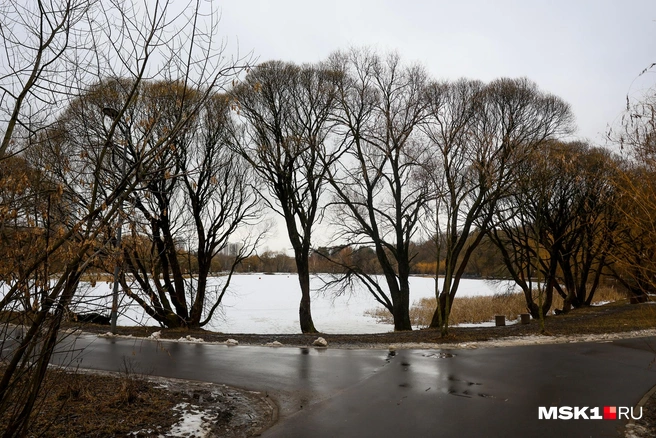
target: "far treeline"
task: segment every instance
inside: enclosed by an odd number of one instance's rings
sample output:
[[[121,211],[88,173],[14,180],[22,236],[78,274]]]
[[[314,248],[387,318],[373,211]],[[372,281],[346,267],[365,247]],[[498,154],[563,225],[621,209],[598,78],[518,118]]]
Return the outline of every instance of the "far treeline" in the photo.
[[[309,270],[311,274],[340,274],[346,272],[345,268],[336,264],[333,260],[351,258],[351,263],[357,265],[365,272],[370,274],[379,275],[383,273],[377,261],[376,252],[369,246],[354,247],[339,245],[331,247],[318,247],[312,250],[309,259]],[[474,250],[468,264],[465,269],[463,276],[467,278],[492,279],[503,279],[511,277],[504,264],[501,254],[488,238],[484,238],[480,245]],[[235,273],[297,273],[294,257],[281,251],[266,250],[246,257],[236,268]],[[415,255],[410,268],[411,275],[426,276],[434,276],[437,268],[434,240],[426,240],[420,243],[411,243],[411,250]],[[215,275],[219,275],[228,269],[232,260],[228,247],[223,253],[217,254],[213,260],[211,270]],[[197,267],[194,256],[181,249],[180,256],[183,260],[185,269],[192,273],[197,273]],[[443,259],[438,271],[440,276],[444,276],[445,268]]]

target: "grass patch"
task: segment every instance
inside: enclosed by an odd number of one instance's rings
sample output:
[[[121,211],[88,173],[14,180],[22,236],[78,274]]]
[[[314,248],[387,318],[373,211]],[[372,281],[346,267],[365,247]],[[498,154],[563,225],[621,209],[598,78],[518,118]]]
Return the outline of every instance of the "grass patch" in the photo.
[[[0,323],[8,323],[18,325],[28,325],[32,323],[34,319],[35,314],[31,312],[18,311],[10,310],[4,310],[0,312]]]
[[[467,323],[481,323],[494,320],[495,315],[505,315],[507,321],[517,320],[522,313],[527,313],[525,297],[522,293],[505,293],[489,296],[456,297],[449,318],[449,326]],[[413,327],[424,328],[429,326],[436,307],[435,297],[430,298],[423,298],[414,302],[410,309],[410,317]],[[600,287],[595,294],[593,304],[613,302],[627,298],[625,294],[612,287]],[[374,317],[380,322],[393,324],[392,315],[385,309],[378,308],[365,312],[366,315]],[[553,308],[561,309],[563,305],[563,300],[558,294],[554,299]]]

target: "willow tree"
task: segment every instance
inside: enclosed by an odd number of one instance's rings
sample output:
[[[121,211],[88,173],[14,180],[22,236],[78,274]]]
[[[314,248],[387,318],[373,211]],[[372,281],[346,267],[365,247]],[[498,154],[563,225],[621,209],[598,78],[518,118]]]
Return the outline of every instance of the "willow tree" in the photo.
[[[565,301],[578,308],[593,296],[602,272],[609,247],[608,230],[612,216],[608,208],[613,204],[608,192],[611,180],[600,161],[604,154],[600,151],[590,150],[586,144],[577,143],[549,142],[531,151],[530,158],[519,165],[513,190],[500,202],[495,214],[496,223],[489,233],[490,238],[501,251],[504,263],[515,282],[523,291],[529,312],[536,320],[548,312],[552,304],[554,292],[558,292]],[[537,303],[535,297],[535,278],[540,278],[543,285],[542,303]]]
[[[234,127],[228,96],[215,93],[205,97],[202,90],[190,89],[177,82],[162,81],[142,84],[138,97],[129,106],[129,117],[120,122],[121,134],[113,137],[120,144],[118,162],[136,163],[139,156],[157,151],[153,164],[126,203],[127,211],[123,219],[129,226],[129,233],[122,247],[125,268],[120,278],[123,291],[143,308],[148,315],[166,327],[202,327],[211,320],[230,284],[233,272],[240,261],[251,254],[258,239],[257,233],[252,236],[247,228],[260,220],[261,212],[252,173],[246,162],[229,147]],[[212,261],[232,241],[242,237],[222,284],[213,286],[208,283]],[[171,136],[180,120],[186,120],[184,127]],[[158,146],[166,139],[164,148]],[[117,169],[114,177],[121,177]]]
[[[293,248],[301,292],[299,311],[300,328],[303,333],[317,333],[311,314],[309,259],[313,228],[319,217],[321,196],[324,190],[328,170],[339,155],[338,149],[331,140],[331,116],[335,103],[337,74],[321,66],[306,65],[302,66],[276,61],[264,63],[252,69],[243,82],[232,91],[235,107],[244,124],[242,135],[235,137],[234,147],[250,164],[267,188],[263,198],[270,208],[284,219],[288,237]]]
[[[573,119],[569,105],[556,96],[544,92],[528,79],[507,79],[503,78],[485,85],[478,82],[463,81],[432,85],[429,94],[429,114],[424,128],[430,140],[431,161],[428,171],[438,175],[428,179],[433,182],[436,200],[433,216],[437,218],[435,233],[443,236],[445,271],[442,287],[436,294],[438,304],[430,327],[441,327],[444,334],[448,327],[448,315],[467,263],[476,247],[493,224],[494,214],[500,200],[507,196],[514,183],[520,163],[527,159],[530,151],[550,140],[570,132]]]
[[[397,54],[382,57],[365,49],[334,54],[330,60],[332,68],[343,73],[338,90],[338,102],[336,115],[337,131],[345,148],[345,155],[330,175],[331,188],[334,196],[330,206],[336,219],[337,238],[352,246],[373,248],[383,274],[383,281],[355,265],[342,266],[346,269],[345,281],[356,277],[393,316],[395,330],[412,330],[409,315],[410,269],[413,256],[411,242],[419,230],[419,223],[428,195],[428,189],[422,178],[422,164],[426,158],[423,139],[418,128],[426,114],[426,102],[423,95],[427,81],[426,71],[421,66],[404,66]]]

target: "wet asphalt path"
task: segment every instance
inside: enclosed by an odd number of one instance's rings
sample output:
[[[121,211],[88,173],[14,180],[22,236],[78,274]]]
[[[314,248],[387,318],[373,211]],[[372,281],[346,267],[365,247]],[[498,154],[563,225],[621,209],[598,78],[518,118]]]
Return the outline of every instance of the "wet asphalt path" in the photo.
[[[651,365],[656,356],[656,338],[644,338],[601,343],[584,343],[459,350],[401,350],[391,357],[386,350],[358,350],[277,348],[191,344],[123,339],[111,339],[82,336],[76,342],[77,353],[57,356],[59,362],[84,368],[120,371],[125,361],[138,371],[160,376],[216,382],[267,392],[280,406],[280,421],[262,436],[269,437],[426,437],[430,436],[487,437],[593,437],[618,436],[623,432],[625,420],[538,420],[538,406],[558,406],[599,407],[602,412],[604,406],[634,406],[656,382],[656,366]]]

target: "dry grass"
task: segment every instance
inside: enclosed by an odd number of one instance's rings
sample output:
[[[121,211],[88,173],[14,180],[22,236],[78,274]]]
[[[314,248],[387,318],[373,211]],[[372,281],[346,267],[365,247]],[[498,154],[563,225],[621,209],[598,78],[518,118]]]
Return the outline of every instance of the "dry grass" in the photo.
[[[112,274],[101,272],[88,272],[81,277],[81,281],[89,283],[93,286],[100,282],[109,283],[111,283],[115,280]]]
[[[453,304],[449,319],[449,325],[455,325],[465,323],[478,323],[493,320],[495,315],[505,315],[507,320],[513,320],[518,318],[519,314],[526,313],[526,304],[523,295],[514,293],[512,294],[499,294],[492,296],[481,296],[457,298]],[[410,310],[410,315],[413,325],[417,327],[427,327],[430,323],[436,308],[436,302],[435,298],[425,298],[414,303]]]
[[[449,319],[449,325],[455,325],[469,323],[480,323],[494,320],[495,315],[505,315],[507,321],[517,320],[522,313],[527,313],[526,302],[523,293],[505,293],[491,296],[457,297],[453,304]],[[429,326],[436,307],[436,298],[422,298],[410,307],[410,318],[414,327],[424,328]],[[611,287],[600,287],[595,294],[592,304],[618,301],[626,298],[626,295]],[[366,312],[367,315],[377,318],[380,322],[393,323],[392,317],[386,309],[375,309]],[[563,300],[559,295],[554,298],[554,304],[551,309],[563,307]]]
[[[176,403],[175,397],[165,390],[153,388],[151,383],[136,375],[124,373],[120,377],[80,374],[54,370],[49,370],[43,388],[40,393],[30,426],[29,436],[58,437],[88,437],[125,436],[131,432],[149,429],[160,434],[165,432],[177,419],[172,410]],[[0,418],[0,429],[5,429],[8,414],[21,407],[10,405]]]
[[[27,431],[27,436],[52,437],[112,437],[119,436],[158,437],[167,436],[172,426],[188,413],[202,412],[209,435],[230,438],[258,436],[276,420],[274,407],[263,394],[210,383],[172,380],[150,379],[138,371],[138,366],[125,358],[121,373],[98,373],[70,372],[54,369],[48,371]],[[19,402],[4,404],[5,409],[0,411],[0,431],[6,430],[10,415],[21,410],[23,406]],[[27,382],[17,381],[17,389],[24,387]],[[0,376],[4,371],[0,365]],[[183,436],[197,436],[192,433]]]

